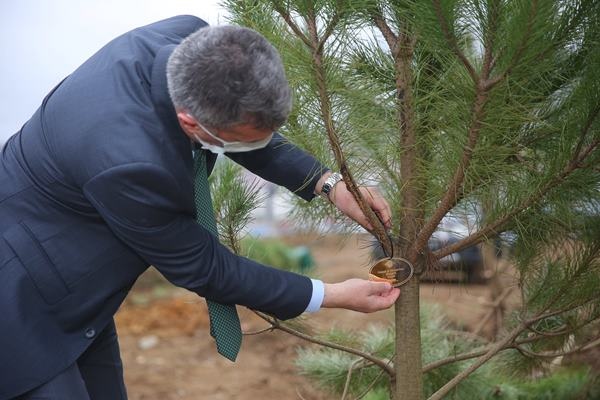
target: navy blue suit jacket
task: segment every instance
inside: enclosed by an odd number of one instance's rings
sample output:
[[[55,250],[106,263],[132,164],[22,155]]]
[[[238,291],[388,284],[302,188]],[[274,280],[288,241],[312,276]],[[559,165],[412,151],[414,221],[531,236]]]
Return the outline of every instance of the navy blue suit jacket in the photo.
[[[301,314],[311,298],[312,288],[309,278],[267,267],[233,254],[195,222],[192,186],[192,151],[190,142],[179,126],[166,86],[166,62],[174,47],[184,38],[207,24],[196,17],[180,16],[136,29],[113,40],[53,89],[29,121],[2,148],[0,163],[0,400],[7,399],[34,387],[73,363],[111,319],[136,279],[149,265],[153,265],[172,282],[217,302],[243,305],[286,319]],[[289,189],[308,200],[324,167],[312,157],[275,135],[268,148],[230,156],[233,160],[266,179]]]

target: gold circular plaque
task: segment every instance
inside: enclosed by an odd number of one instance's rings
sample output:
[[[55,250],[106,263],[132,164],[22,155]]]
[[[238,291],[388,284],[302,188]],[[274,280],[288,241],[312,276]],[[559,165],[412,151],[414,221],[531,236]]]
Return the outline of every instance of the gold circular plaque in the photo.
[[[414,269],[411,263],[405,259],[398,257],[388,258],[379,260],[370,268],[369,275],[369,279],[375,281],[382,281],[391,283],[395,288],[403,285],[411,279],[414,273]]]

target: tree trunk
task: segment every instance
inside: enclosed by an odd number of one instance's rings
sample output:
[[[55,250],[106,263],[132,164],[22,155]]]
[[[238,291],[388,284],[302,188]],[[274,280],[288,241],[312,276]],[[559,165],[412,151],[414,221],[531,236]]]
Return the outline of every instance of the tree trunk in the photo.
[[[396,330],[395,353],[395,384],[393,388],[393,400],[420,400],[423,398],[422,379],[421,338],[420,333],[419,302],[419,278],[415,275],[408,283],[401,288],[401,294],[395,305],[395,324]]]

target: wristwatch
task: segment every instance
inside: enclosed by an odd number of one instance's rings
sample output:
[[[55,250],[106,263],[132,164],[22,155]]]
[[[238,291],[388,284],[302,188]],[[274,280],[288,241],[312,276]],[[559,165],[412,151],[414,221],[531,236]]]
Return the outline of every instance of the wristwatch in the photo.
[[[321,189],[321,193],[319,194],[325,198],[330,201],[329,195],[332,190],[337,183],[343,179],[342,175],[338,172],[334,172],[326,179]]]

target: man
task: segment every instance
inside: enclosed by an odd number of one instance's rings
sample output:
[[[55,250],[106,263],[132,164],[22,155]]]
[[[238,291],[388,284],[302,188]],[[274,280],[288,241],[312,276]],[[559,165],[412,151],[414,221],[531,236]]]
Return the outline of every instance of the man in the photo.
[[[365,218],[343,184],[313,158],[272,132],[283,124],[291,108],[289,88],[277,52],[257,32],[237,27],[209,27],[197,17],[180,16],[139,28],[113,40],[53,89],[30,120],[2,148],[0,172],[0,399],[126,399],[116,332],[112,318],[137,277],[151,264],[171,281],[223,306],[239,304],[285,319],[324,307],[337,307],[369,312],[389,307],[400,293],[386,284],[355,279],[331,285],[264,266],[229,252],[195,217],[205,211],[194,205],[194,162],[201,159],[209,172],[220,152],[267,180],[286,187],[308,201],[325,188],[336,207],[365,226]],[[367,197],[383,220],[389,220],[389,206],[379,195]]]

